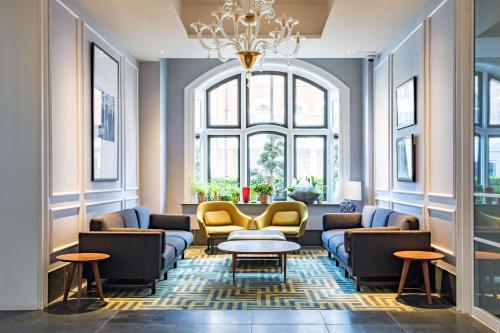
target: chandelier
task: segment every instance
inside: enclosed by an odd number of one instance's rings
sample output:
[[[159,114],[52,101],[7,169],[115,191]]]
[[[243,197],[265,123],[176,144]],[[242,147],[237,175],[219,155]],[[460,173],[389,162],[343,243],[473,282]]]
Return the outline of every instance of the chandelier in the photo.
[[[214,54],[222,63],[233,57],[237,57],[246,73],[246,77],[250,79],[252,70],[257,62],[261,63],[268,52],[288,58],[295,56],[299,49],[301,41],[305,38],[298,31],[293,37],[293,29],[300,22],[290,16],[276,17],[273,7],[275,0],[224,0],[224,4],[210,14],[216,19],[212,23],[206,24],[199,21],[191,24],[201,45],[208,51],[208,57]],[[273,21],[277,24],[276,29],[271,31],[268,38],[258,38],[261,27],[261,20],[269,24]],[[285,45],[292,44],[291,51],[287,53],[282,50]],[[233,28],[232,34],[225,31],[228,26]]]

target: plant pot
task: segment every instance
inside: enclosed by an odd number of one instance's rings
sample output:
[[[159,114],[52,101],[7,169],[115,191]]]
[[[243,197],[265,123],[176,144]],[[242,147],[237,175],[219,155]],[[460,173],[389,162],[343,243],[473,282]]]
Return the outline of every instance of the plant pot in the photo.
[[[267,204],[269,199],[269,195],[267,194],[260,194],[259,196],[259,200],[261,204]]]
[[[221,201],[221,195],[219,194],[217,194],[213,196],[213,201]]]
[[[197,197],[198,203],[201,203],[206,201],[206,198],[204,193],[197,193]]]

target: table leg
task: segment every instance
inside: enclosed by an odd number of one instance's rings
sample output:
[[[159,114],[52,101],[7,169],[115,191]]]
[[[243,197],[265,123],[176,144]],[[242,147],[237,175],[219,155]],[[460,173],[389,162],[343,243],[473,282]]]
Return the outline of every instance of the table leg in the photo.
[[[283,268],[284,278],[284,282],[286,285],[286,281],[287,265],[286,267],[287,263],[287,255],[285,252],[283,255]]]
[[[403,291],[404,286],[407,276],[411,261],[412,260],[406,259],[404,261],[401,277],[397,296],[398,298],[402,296],[401,295]]]
[[[69,270],[66,281],[64,282],[66,283],[64,292],[64,296],[63,301],[66,302],[68,298],[69,292],[71,288],[71,285],[73,278],[76,264],[74,263],[70,263],[69,266]]]
[[[81,296],[81,289],[83,270],[83,263],[77,263],[77,282],[78,286],[77,297],[77,302],[76,306],[77,310],[80,308]]]
[[[431,293],[429,276],[428,261],[424,260],[423,259],[422,264],[423,274],[425,286],[427,300],[428,304],[432,304],[432,298]]]
[[[279,271],[281,272],[283,271],[282,262],[282,256],[283,255],[279,254],[278,255]]]
[[[233,253],[232,256],[232,272],[233,284],[235,284],[236,265],[237,263],[237,254]]]
[[[104,297],[103,293],[101,280],[100,276],[97,262],[90,262],[91,265],[94,277],[99,296],[101,301],[104,301]]]

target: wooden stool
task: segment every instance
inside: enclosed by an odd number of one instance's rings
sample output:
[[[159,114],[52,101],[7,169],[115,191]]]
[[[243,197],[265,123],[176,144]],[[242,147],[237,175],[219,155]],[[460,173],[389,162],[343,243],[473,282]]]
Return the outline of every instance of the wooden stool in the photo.
[[[394,253],[394,256],[404,260],[404,262],[397,297],[401,297],[408,272],[410,265],[411,261],[420,261],[422,265],[425,287],[427,299],[428,304],[432,304],[432,299],[431,294],[429,274],[428,261],[436,260],[444,258],[444,255],[439,253],[427,251],[399,251]]]
[[[103,301],[104,297],[97,262],[105,260],[111,257],[110,255],[101,253],[72,253],[57,256],[56,259],[60,261],[70,263],[70,268],[67,281],[64,290],[64,296],[63,301],[67,301],[69,292],[76,267],[77,273],[77,282],[78,286],[77,299],[77,310],[80,306],[81,294],[81,288],[83,269],[83,264],[88,262],[91,266],[99,295],[100,300]]]

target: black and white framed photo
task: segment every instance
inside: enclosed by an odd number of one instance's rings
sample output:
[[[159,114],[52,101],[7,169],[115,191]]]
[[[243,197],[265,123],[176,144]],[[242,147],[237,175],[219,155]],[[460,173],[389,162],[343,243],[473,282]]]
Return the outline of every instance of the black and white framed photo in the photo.
[[[113,181],[118,180],[119,160],[119,68],[119,62],[96,44],[92,42],[91,49],[91,71],[92,139],[92,181]]]
[[[396,145],[397,177],[397,181],[411,182],[415,182],[416,179],[415,174],[415,152],[413,140],[414,138],[413,134],[406,136],[402,137],[396,140]]]
[[[417,95],[416,84],[417,78],[413,77],[396,88],[396,111],[397,129],[401,129],[406,127],[411,126],[416,124],[416,117],[417,99],[416,100]]]

